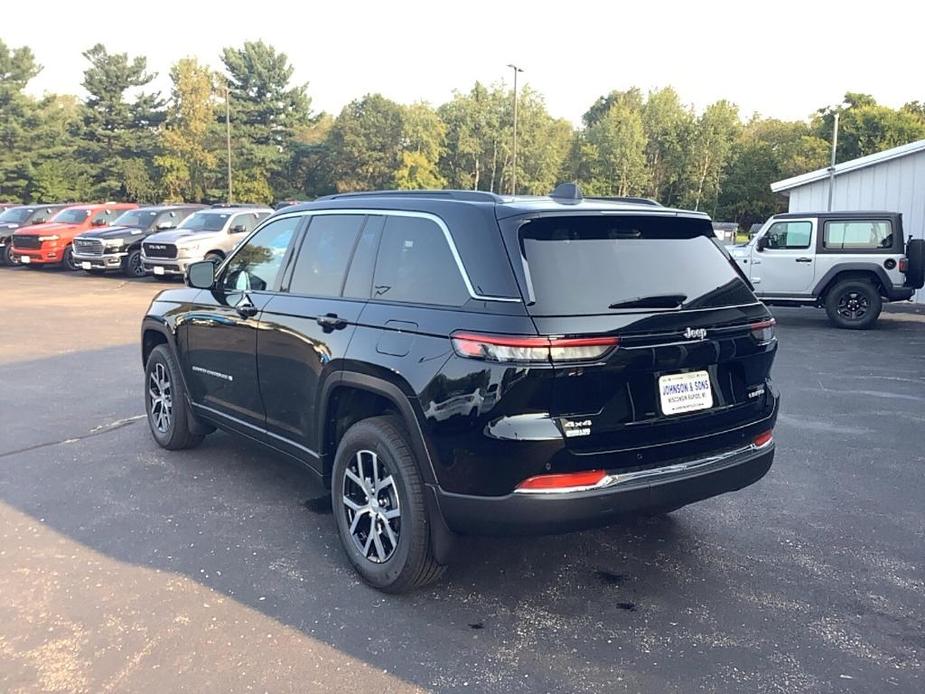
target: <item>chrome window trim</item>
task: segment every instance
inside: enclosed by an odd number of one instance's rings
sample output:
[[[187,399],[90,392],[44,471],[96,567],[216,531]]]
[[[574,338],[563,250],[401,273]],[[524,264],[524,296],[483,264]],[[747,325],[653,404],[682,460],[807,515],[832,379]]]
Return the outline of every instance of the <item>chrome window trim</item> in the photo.
[[[494,296],[481,294],[476,291],[466,270],[451,234],[446,224],[439,216],[425,212],[385,209],[341,208],[335,209],[298,211],[272,216],[263,221],[253,230],[252,234],[256,234],[267,223],[290,217],[318,216],[327,215],[368,215],[402,217],[419,218],[431,221],[442,231],[470,298],[483,301],[518,303],[523,301],[519,298]],[[250,235],[238,244],[233,254],[229,255],[229,259],[250,240]]]

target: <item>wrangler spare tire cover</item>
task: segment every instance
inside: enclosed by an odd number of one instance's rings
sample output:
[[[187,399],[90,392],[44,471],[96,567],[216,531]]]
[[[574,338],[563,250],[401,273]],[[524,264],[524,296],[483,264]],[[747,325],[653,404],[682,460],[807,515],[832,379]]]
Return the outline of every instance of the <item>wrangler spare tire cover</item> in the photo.
[[[922,289],[925,284],[925,240],[921,239],[912,239],[907,243],[906,255],[908,259],[908,268],[906,274],[906,284],[917,289]]]

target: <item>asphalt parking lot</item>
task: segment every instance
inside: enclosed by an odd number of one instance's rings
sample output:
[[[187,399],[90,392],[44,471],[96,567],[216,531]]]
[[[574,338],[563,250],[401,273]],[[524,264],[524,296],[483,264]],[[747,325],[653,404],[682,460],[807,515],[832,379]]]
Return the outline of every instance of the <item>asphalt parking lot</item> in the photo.
[[[335,690],[602,691],[919,692],[925,685],[925,314],[891,313],[870,333],[832,330],[820,310],[776,310],[781,345],[774,375],[784,397],[775,466],[759,485],[675,512],[666,519],[642,520],[594,532],[530,539],[469,539],[460,546],[458,563],[437,586],[408,596],[387,597],[358,582],[341,553],[331,517],[305,501],[314,493],[300,469],[233,437],[216,433],[197,450],[172,454],[156,447],[148,432],[142,408],[138,325],[158,282],[0,267],[0,691],[318,691]]]

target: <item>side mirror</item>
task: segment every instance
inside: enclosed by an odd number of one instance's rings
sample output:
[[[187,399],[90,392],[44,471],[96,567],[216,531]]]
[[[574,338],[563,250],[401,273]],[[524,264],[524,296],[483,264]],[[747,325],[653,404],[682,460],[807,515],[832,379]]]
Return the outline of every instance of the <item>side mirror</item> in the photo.
[[[239,233],[243,233],[246,231],[246,227],[242,224],[238,224],[230,228],[230,233],[235,234]]]
[[[205,260],[192,263],[187,267],[186,282],[189,287],[200,289],[210,289],[214,286],[215,276],[214,276],[216,265],[210,260]]]
[[[157,223],[156,228],[158,231],[167,230],[176,228],[174,223],[170,221],[165,222]]]
[[[91,225],[99,227],[108,225],[107,224],[107,220],[102,218],[100,219],[96,219],[91,222]]]
[[[762,236],[757,239],[756,244],[756,251],[760,252],[766,249],[769,244],[767,236]]]

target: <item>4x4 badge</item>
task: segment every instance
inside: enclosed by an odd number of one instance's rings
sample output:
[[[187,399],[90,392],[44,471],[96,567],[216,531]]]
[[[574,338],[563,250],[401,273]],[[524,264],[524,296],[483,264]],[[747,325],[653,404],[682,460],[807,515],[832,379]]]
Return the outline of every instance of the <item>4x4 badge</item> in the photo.
[[[692,329],[691,327],[687,327],[683,334],[686,339],[705,339],[708,331],[704,328]]]

